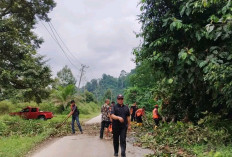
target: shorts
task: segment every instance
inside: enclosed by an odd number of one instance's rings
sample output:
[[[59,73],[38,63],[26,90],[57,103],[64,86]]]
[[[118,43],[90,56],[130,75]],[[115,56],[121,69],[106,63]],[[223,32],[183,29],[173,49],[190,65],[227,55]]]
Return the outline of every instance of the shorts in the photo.
[[[108,128],[111,123],[110,121],[102,121],[102,124],[104,128]]]
[[[158,126],[159,126],[159,118],[155,118],[157,119],[154,119],[155,125]]]

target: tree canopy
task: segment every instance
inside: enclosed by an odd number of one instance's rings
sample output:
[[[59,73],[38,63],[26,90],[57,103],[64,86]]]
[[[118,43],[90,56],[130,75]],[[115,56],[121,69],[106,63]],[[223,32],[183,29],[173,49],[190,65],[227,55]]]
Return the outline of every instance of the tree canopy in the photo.
[[[61,86],[75,85],[76,84],[76,80],[75,77],[74,77],[72,72],[70,68],[69,69],[67,65],[66,65],[58,72],[57,73],[57,77],[59,80]]]
[[[137,35],[143,39],[140,47],[136,48],[134,51],[137,63],[143,65],[149,61],[149,67],[145,71],[152,74],[154,76],[158,74],[158,78],[154,79],[155,83],[150,88],[153,94],[149,99],[159,99],[166,100],[162,107],[166,114],[176,114],[180,117],[186,116],[195,119],[200,117],[201,112],[208,110],[213,112],[226,111],[225,113],[231,109],[232,105],[232,54],[231,49],[232,19],[231,0],[189,0],[185,1],[165,0],[142,0],[140,4],[141,13],[138,20],[142,23],[142,31]]]
[[[7,99],[12,95],[19,92],[24,96],[25,100],[34,99],[37,103],[41,102],[41,99],[48,96],[48,92],[46,88],[52,80],[51,77],[51,73],[50,69],[46,64],[42,57],[38,55],[36,51],[39,47],[43,40],[37,36],[33,31],[35,25],[38,20],[42,20],[49,21],[48,14],[55,6],[55,2],[52,0],[33,0],[29,1],[19,0],[2,0],[0,3],[0,91],[1,99]]]
[[[125,89],[129,86],[130,83],[129,78],[132,73],[128,73],[127,74],[125,70],[122,70],[119,77],[117,78],[114,77],[109,75],[103,74],[101,78],[99,80],[95,79],[93,79],[89,82],[86,83],[85,87],[88,91],[93,93],[97,99],[98,101],[102,101],[105,99],[111,99],[111,93],[112,95],[112,100],[115,100],[117,95],[121,93],[122,94],[123,94]]]

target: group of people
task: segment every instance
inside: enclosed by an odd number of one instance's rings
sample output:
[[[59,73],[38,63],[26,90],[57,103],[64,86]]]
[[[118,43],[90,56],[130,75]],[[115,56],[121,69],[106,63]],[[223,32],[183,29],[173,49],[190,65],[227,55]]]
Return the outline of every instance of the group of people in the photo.
[[[124,105],[123,101],[124,99],[123,95],[118,95],[117,98],[117,103],[116,105],[113,101],[110,107],[109,103],[110,105],[110,100],[108,99],[105,100],[105,104],[101,107],[102,119],[100,133],[100,139],[103,139],[103,134],[105,129],[106,135],[106,139],[109,139],[110,125],[112,125],[113,140],[114,150],[114,156],[118,156],[119,145],[119,141],[120,139],[121,155],[123,157],[127,156],[126,155],[125,150],[126,152],[126,138],[127,130],[131,130],[131,121],[132,123],[136,121],[138,126],[142,126],[143,121],[141,117],[146,117],[145,112],[145,107],[140,108],[138,109],[136,102],[129,108],[128,105]],[[158,111],[158,105],[155,105],[155,107],[153,111],[153,118],[156,126],[158,126],[160,117]]]
[[[130,108],[131,118],[131,122],[135,122],[136,121],[138,126],[142,126],[143,121],[142,118],[143,117],[147,118],[146,117],[145,112],[145,107],[143,107],[139,109],[138,108],[136,104],[136,101]],[[153,119],[156,126],[159,126],[159,122],[161,117],[158,112],[158,105],[155,105],[154,110],[153,108],[152,115]]]
[[[145,107],[138,109],[136,102],[129,108],[128,105],[124,105],[124,98],[121,94],[117,96],[117,104],[114,103],[116,102],[112,102],[110,106],[110,100],[106,99],[104,104],[103,104],[101,108],[102,118],[100,132],[100,139],[103,139],[103,135],[105,130],[105,138],[109,140],[109,136],[110,128],[112,128],[113,140],[114,152],[114,156],[118,156],[119,148],[119,139],[120,141],[121,153],[121,157],[125,157],[126,155],[126,140],[127,130],[131,130],[131,121],[133,124],[136,120],[138,126],[141,126],[143,122],[142,117],[146,117],[145,112]],[[83,133],[79,120],[79,111],[75,104],[75,101],[71,100],[71,111],[69,114],[70,117],[72,114],[72,133],[74,134],[75,133],[74,124],[76,120],[79,129],[81,133]],[[155,105],[155,107],[153,111],[153,118],[156,126],[158,126],[160,117],[158,111],[158,105]]]

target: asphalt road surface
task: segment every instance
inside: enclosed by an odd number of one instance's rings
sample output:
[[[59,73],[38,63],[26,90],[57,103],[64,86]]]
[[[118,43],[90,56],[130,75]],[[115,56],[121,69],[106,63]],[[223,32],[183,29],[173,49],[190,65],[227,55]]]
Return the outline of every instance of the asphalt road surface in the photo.
[[[79,135],[67,136],[63,137],[56,140],[51,143],[50,144],[39,149],[30,156],[32,157],[113,157],[113,152],[114,154],[112,140],[100,140],[98,136],[91,136],[83,134],[77,134]],[[146,155],[146,154],[153,153],[149,150],[143,149],[138,147],[134,147],[134,146],[127,142],[127,157],[142,157]],[[99,123],[101,119],[101,116],[97,116],[84,124],[88,124]],[[119,157],[120,155],[120,148],[119,150]]]

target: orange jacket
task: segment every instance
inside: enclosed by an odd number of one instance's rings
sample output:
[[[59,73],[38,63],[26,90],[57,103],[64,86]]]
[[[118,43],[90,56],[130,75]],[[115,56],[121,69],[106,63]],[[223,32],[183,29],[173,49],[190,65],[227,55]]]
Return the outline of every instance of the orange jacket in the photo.
[[[139,109],[136,111],[136,115],[137,117],[142,116],[146,115],[145,114],[145,109],[144,111],[141,107],[141,109]]]
[[[153,111],[153,119],[158,119],[159,117],[158,113],[158,109],[156,107]]]

